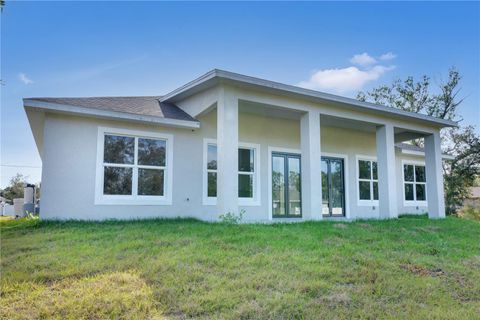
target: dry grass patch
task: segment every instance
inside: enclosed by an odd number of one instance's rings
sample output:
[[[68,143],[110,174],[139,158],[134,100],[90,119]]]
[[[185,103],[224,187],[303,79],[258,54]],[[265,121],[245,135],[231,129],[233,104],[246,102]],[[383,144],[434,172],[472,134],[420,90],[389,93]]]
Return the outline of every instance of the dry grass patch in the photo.
[[[2,302],[0,306],[0,318],[5,319],[103,319],[107,318],[124,319],[142,318],[147,319],[162,319],[156,308],[156,302],[153,297],[151,288],[135,273],[125,272],[117,272],[78,279],[66,279],[48,284],[23,283],[7,285],[3,288],[2,297]]]

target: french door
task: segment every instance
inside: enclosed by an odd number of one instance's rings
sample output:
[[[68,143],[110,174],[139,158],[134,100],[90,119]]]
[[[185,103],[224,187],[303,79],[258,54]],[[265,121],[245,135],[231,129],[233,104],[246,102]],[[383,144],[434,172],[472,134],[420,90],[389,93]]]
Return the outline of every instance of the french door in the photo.
[[[287,153],[272,153],[272,216],[275,218],[298,218],[302,216],[301,207],[301,162],[300,155]]]
[[[326,157],[321,157],[321,164],[322,186],[322,212],[323,216],[345,216],[345,196],[344,173],[344,161],[342,158]]]

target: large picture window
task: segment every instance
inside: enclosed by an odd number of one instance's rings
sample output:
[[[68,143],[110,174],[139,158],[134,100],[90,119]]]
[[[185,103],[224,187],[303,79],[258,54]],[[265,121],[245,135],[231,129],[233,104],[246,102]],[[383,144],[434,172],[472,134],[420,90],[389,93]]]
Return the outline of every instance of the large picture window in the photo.
[[[170,178],[169,167],[171,163],[171,154],[167,147],[171,142],[172,138],[155,134],[151,136],[140,135],[142,132],[110,130],[103,128],[99,128],[99,153],[102,157],[97,170],[97,181],[96,200],[101,204],[131,204],[152,201],[167,201],[167,191],[171,195],[168,178]]]
[[[358,174],[357,178],[358,182],[358,187],[359,201],[362,202],[369,201],[367,202],[378,201],[378,178],[377,161],[370,159],[358,159]]]
[[[426,201],[426,178],[425,167],[423,164],[405,163],[403,165],[404,195],[404,200],[407,202],[414,202],[412,203],[422,202]]]
[[[245,144],[239,144],[238,155],[238,195],[240,204],[248,205],[249,204],[256,204],[258,187],[258,177],[257,179],[258,171],[258,152],[259,147],[255,145]],[[207,204],[215,204],[217,195],[217,148],[215,140],[207,140],[205,148],[206,157],[205,165],[206,174],[204,190],[207,190],[203,201]]]

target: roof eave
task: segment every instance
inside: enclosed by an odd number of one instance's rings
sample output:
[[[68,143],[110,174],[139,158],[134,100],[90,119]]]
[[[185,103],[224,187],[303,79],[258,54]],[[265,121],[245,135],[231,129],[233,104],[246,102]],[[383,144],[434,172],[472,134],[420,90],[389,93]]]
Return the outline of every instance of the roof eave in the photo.
[[[127,113],[122,112],[88,108],[78,106],[38,101],[31,99],[23,99],[25,110],[48,111],[48,112],[79,115],[90,117],[131,121],[152,124],[157,124],[174,127],[194,129],[200,127],[200,122],[196,121],[192,121],[157,117],[153,116]]]
[[[422,114],[409,112],[384,106],[360,101],[353,99],[303,88],[295,86],[253,77],[218,69],[214,69],[194,80],[163,96],[159,101],[173,101],[180,96],[188,96],[188,92],[193,90],[197,87],[202,85],[209,81],[214,85],[217,82],[211,81],[215,79],[226,81],[230,81],[278,91],[285,93],[293,94],[321,101],[337,103],[356,107],[360,107],[364,109],[405,118],[413,119],[426,122],[433,125],[443,127],[458,127],[457,122],[445,119],[441,119]]]

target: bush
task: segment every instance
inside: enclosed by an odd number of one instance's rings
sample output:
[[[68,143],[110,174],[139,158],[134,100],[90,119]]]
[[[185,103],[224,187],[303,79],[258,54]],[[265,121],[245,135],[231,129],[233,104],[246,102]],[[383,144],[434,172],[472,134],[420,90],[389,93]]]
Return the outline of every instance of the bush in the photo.
[[[245,211],[246,210],[241,209],[238,215],[237,215],[231,212],[228,212],[219,216],[219,218],[222,223],[229,224],[238,224],[242,221]]]

